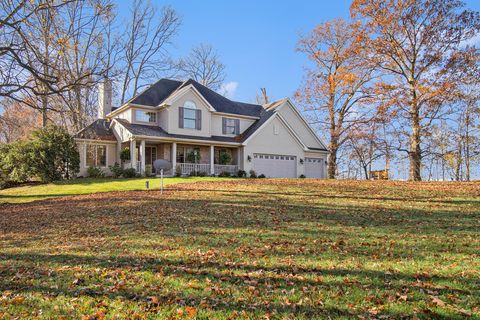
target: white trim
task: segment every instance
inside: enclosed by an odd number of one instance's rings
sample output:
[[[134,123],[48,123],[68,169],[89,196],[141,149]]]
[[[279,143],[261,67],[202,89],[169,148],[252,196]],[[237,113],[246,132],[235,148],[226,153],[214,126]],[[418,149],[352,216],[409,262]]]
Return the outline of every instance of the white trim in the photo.
[[[251,134],[242,144],[244,146],[246,146],[248,142],[260,132],[267,124],[271,122],[274,117],[275,119],[276,114],[276,113],[273,115]]]
[[[214,111],[215,112],[211,112],[216,115],[228,117],[237,118],[249,119],[256,120],[261,119],[258,117],[253,116],[241,115],[237,114],[229,113]]]
[[[279,119],[285,126],[290,133],[295,139],[305,152],[308,148],[301,140],[293,130],[286,122],[276,110],[275,113],[264,123],[248,138],[244,141],[242,145],[246,146],[250,140],[260,132],[262,131],[262,129],[276,117],[279,117]]]
[[[216,111],[216,110],[191,83],[189,85],[173,93],[162,102],[158,107],[160,107],[164,105],[166,105],[170,106],[182,96],[189,90],[193,90],[193,91],[204,104],[207,105],[208,109],[212,112]]]
[[[289,98],[285,98],[285,101],[276,108],[277,111],[279,111],[288,103],[292,108],[297,115],[304,123],[306,125],[317,141],[318,142],[326,149],[327,148],[325,143],[320,139],[313,129],[300,112],[290,100]]]
[[[89,139],[79,138],[74,138],[75,141],[86,143],[90,143],[105,144],[116,144],[117,142],[118,141],[102,140]]]
[[[157,110],[157,108],[153,106],[148,106],[146,105],[136,104],[127,103],[125,104],[111,112],[106,115],[106,118],[112,118],[118,114],[129,109],[130,108],[142,108],[150,110]]]
[[[283,123],[295,138],[300,144],[304,150],[304,151],[308,150],[308,147],[304,144],[300,138],[290,126],[284,118],[278,113],[277,114],[277,115],[282,123],[283,121]]]
[[[307,149],[305,152],[317,153],[328,154],[329,152],[325,150],[317,150]]]
[[[108,169],[108,159],[109,161],[108,154],[108,145],[106,145],[102,143],[85,143],[84,152],[84,168],[87,168],[87,170],[90,166],[87,165],[87,147],[88,145],[103,146],[105,147],[105,166],[96,166],[94,167]]]
[[[187,142],[204,145],[208,146],[213,144],[216,146],[224,145],[235,146],[241,146],[241,143],[232,142],[214,141],[215,140],[208,141],[202,140],[186,139],[170,137],[161,137],[149,136],[139,135],[135,135],[131,138],[135,140],[142,139],[144,139],[152,141],[173,142]]]

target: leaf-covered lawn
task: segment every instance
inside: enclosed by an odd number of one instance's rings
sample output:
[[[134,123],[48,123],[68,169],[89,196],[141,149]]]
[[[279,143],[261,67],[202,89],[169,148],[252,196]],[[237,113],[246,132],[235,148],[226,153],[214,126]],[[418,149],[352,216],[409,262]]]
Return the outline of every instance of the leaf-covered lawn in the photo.
[[[146,189],[145,181],[149,181],[150,189],[160,189],[160,178],[151,178],[113,179],[109,178],[99,179],[91,179],[87,178],[55,183],[30,185],[0,190],[0,203],[14,203],[29,202],[33,201],[66,196],[97,193],[102,192],[121,191],[144,190]],[[207,181],[230,180],[227,178],[198,177],[170,177],[164,179],[164,186],[180,183],[187,183],[201,181]]]
[[[245,180],[204,182],[174,185],[162,197],[157,190],[104,193],[46,200],[25,204],[5,204],[0,206],[0,318],[16,318],[153,319],[225,319],[248,318],[252,319],[373,318],[480,318],[480,183],[424,183],[296,180]]]

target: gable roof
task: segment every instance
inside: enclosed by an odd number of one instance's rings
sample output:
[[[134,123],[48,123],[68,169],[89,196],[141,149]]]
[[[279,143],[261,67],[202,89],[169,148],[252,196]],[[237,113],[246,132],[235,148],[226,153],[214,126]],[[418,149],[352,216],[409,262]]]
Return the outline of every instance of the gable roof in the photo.
[[[217,112],[227,113],[248,116],[259,117],[263,108],[261,105],[239,102],[231,100],[223,96],[192,79],[183,82],[167,79],[161,79],[140,94],[128,101],[128,103],[154,107],[159,105],[177,91],[190,85],[194,87]]]
[[[262,105],[251,104],[234,101],[227,98],[208,88],[194,80],[190,79],[188,81],[184,82],[181,88],[191,85],[197,89],[202,96],[213,106],[217,112],[236,114],[250,116],[259,117],[260,113],[263,109]]]
[[[78,132],[73,136],[76,138],[81,139],[109,141],[117,141],[110,127],[111,123],[104,119],[97,119],[92,123]]]
[[[149,106],[157,106],[160,104],[182,85],[182,82],[174,80],[166,79],[161,79],[152,85],[147,89],[129,101],[129,103],[142,105]]]

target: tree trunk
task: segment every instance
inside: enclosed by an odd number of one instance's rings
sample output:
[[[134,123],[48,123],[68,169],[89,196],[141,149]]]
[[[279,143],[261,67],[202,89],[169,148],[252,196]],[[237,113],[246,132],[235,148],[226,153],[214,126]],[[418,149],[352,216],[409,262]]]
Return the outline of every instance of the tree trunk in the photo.
[[[410,142],[409,160],[410,160],[409,176],[409,180],[414,181],[421,181],[421,153],[420,142],[421,138],[419,109],[417,103],[416,91],[413,87],[412,92],[412,101],[410,113],[411,113],[411,122],[412,130]]]
[[[48,99],[46,95],[42,95],[41,98],[41,103],[42,121],[42,127],[46,127],[48,123],[47,111],[48,109]]]
[[[328,159],[328,178],[330,179],[334,179],[336,178],[337,164],[337,155],[338,149],[337,142],[335,141],[331,141],[329,149],[330,151]]]
[[[369,177],[368,165],[363,165],[364,173],[365,175],[365,179],[367,180],[371,179]]]
[[[466,175],[465,177],[466,181],[470,181],[470,134],[469,130],[470,116],[470,111],[471,110],[467,109],[465,123],[465,139],[464,144],[465,150],[464,154],[465,156],[465,163]]]

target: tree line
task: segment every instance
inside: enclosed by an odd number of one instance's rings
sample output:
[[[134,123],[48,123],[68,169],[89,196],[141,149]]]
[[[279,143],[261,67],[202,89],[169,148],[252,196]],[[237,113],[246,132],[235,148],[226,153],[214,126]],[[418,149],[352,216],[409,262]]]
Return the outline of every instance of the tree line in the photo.
[[[305,73],[302,87],[297,90],[295,98],[304,108],[311,122],[328,134],[328,177],[370,178],[371,169],[381,163],[387,171],[395,160],[401,162],[406,158],[409,162],[408,179],[416,181],[424,179],[443,179],[470,180],[473,166],[480,160],[479,115],[479,52],[474,43],[480,35],[480,13],[466,9],[463,2],[455,0],[409,0],[405,1],[365,0],[354,0],[350,8],[350,20],[337,19],[319,24],[316,28],[299,39],[297,50],[307,56],[312,63]],[[397,168],[400,172],[406,168]]]
[[[1,135],[0,139],[4,142],[14,141],[30,134],[29,127],[41,126],[46,127],[48,123],[55,123],[75,132],[83,128],[95,117],[97,110],[97,89],[99,82],[108,79],[113,80],[115,104],[122,104],[148,86],[152,80],[163,77],[192,78],[215,89],[225,80],[225,68],[214,49],[209,44],[198,44],[185,58],[172,59],[172,46],[181,28],[182,20],[179,14],[170,6],[158,7],[149,1],[135,0],[128,2],[128,12],[121,18],[118,13],[119,9],[114,0],[48,0],[40,1],[18,0],[0,0],[0,102],[4,112],[0,115]]]
[[[479,13],[469,10],[459,0],[353,0],[350,9],[350,19],[337,19],[322,23],[299,39],[297,50],[308,57],[312,63],[305,73],[302,85],[295,93],[295,98],[322,136],[328,135],[328,178],[371,178],[372,168],[392,169],[396,163],[397,172],[408,172],[409,180],[434,179],[470,180],[475,167],[480,162],[479,113],[479,52],[474,43],[479,36],[480,22]],[[171,50],[182,24],[180,15],[171,7],[156,7],[150,1],[131,0],[127,14],[120,18],[114,0],[0,0],[0,109],[0,141],[8,143],[29,136],[33,128],[53,123],[61,125],[75,133],[94,119],[97,109],[98,82],[108,79],[114,80],[115,105],[122,104],[148,86],[152,80],[164,77],[192,78],[215,90],[219,89],[225,78],[225,67],[213,47],[205,43],[194,47],[186,57],[174,60]],[[267,91],[263,89],[258,101],[268,103]],[[401,167],[406,159],[409,163],[409,169]]]

